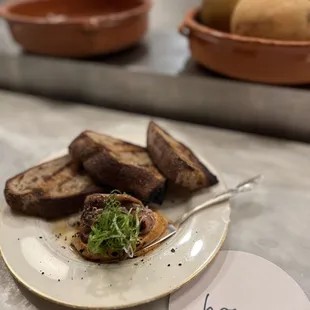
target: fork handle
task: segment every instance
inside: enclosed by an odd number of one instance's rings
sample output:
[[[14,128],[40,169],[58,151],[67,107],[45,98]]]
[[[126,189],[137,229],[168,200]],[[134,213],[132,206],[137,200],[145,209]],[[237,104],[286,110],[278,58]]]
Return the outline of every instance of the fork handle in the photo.
[[[189,218],[194,214],[206,208],[214,205],[228,200],[234,195],[234,191],[230,190],[228,190],[207,201],[187,212],[175,223],[176,227],[178,227]]]

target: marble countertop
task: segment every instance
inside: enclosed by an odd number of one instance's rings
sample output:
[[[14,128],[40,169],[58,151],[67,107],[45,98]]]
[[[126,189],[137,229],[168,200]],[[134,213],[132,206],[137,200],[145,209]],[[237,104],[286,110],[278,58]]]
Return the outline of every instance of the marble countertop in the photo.
[[[230,230],[223,248],[250,252],[261,256],[278,265],[296,280],[310,299],[310,236],[309,232],[310,214],[310,167],[309,163],[310,153],[310,145],[267,138],[242,133],[180,123],[174,123],[196,139],[201,140],[201,148],[199,152],[203,152],[208,158],[222,173],[227,184],[232,186],[242,179],[262,172],[265,176],[264,181],[255,192],[242,195],[232,201],[232,218]],[[5,179],[34,164],[51,153],[67,146],[71,139],[85,128],[99,130],[119,124],[125,119],[134,122],[146,122],[147,117],[113,111],[79,104],[58,102],[25,95],[18,95],[8,92],[0,92],[0,187],[3,188]],[[68,309],[47,302],[29,292],[14,281],[0,259],[0,310],[63,310]],[[144,310],[167,309],[168,297],[150,304],[139,307],[133,310]]]

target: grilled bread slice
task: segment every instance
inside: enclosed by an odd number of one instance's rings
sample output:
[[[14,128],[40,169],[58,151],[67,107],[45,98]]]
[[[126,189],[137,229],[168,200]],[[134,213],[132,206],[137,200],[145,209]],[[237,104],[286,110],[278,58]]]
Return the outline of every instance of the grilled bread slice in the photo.
[[[149,202],[162,203],[164,196],[166,179],[158,170],[154,165],[145,148],[102,134],[91,131],[85,131],[74,140],[69,147],[70,154],[77,162],[81,162],[89,175],[95,180],[104,185],[108,185],[114,188],[132,195],[145,202]]]
[[[14,210],[29,215],[41,217],[47,219],[51,219],[58,218],[76,212],[83,207],[84,200],[87,195],[98,192],[106,192],[103,188],[97,186],[88,175],[72,162],[69,154],[34,167],[10,179],[6,183],[4,193],[7,203]]]
[[[217,177],[211,173],[209,169],[202,164],[190,149],[175,139],[164,130],[158,126],[155,122],[151,121],[149,124],[147,134],[147,149],[152,160],[164,176],[171,180],[175,183],[192,191],[211,186],[219,182]]]

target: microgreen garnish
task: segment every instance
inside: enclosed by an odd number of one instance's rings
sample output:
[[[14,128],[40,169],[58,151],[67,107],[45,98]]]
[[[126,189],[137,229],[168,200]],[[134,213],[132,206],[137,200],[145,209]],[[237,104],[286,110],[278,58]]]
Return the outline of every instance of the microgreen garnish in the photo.
[[[132,211],[121,208],[121,202],[116,199],[114,195],[120,192],[113,191],[104,202],[105,206],[100,216],[95,224],[93,225],[92,230],[89,236],[88,245],[88,249],[94,254],[103,254],[115,252],[119,253],[126,252],[128,256],[132,257],[135,250],[140,228],[140,224],[138,216],[139,210]]]

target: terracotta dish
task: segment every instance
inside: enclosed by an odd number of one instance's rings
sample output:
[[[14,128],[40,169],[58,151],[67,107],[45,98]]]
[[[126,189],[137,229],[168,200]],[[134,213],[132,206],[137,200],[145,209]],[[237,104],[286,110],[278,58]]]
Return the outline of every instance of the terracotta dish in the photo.
[[[191,10],[186,14],[184,22],[179,28],[180,32],[188,37],[192,55],[195,60],[202,65],[226,76],[250,81],[266,83],[281,84],[305,84],[310,82],[310,41],[280,41],[265,39],[246,37],[222,32],[200,24],[197,20],[199,9],[196,8]]]
[[[45,55],[71,57],[83,57],[104,54],[118,51],[129,47],[137,43],[146,32],[148,24],[148,13],[151,7],[150,0],[41,0],[23,0],[17,1],[9,2],[0,6],[0,15],[7,21],[14,38],[26,51]]]

